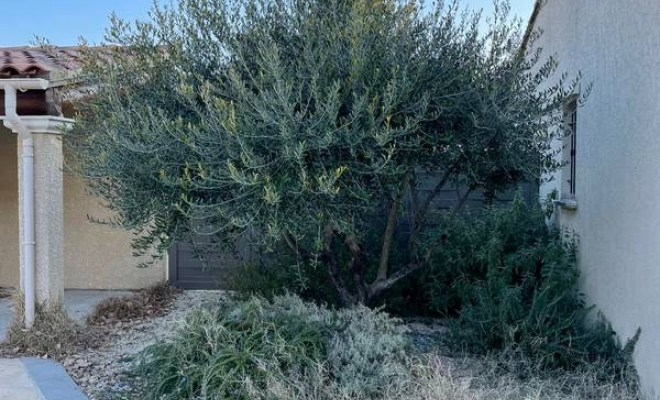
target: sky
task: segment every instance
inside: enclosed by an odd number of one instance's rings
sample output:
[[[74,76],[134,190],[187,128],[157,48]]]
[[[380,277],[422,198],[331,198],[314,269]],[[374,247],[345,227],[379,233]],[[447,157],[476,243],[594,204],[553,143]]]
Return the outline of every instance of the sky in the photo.
[[[153,0],[0,0],[0,15],[3,21],[0,25],[0,47],[6,47],[28,45],[34,43],[36,37],[46,38],[51,44],[63,46],[78,44],[78,37],[83,37],[91,44],[98,44],[103,40],[104,30],[109,25],[108,16],[113,12],[127,20],[145,19]],[[530,16],[533,6],[534,0],[510,0],[513,12],[526,21]],[[492,0],[462,0],[462,4],[474,8],[483,8],[486,16],[492,8]]]

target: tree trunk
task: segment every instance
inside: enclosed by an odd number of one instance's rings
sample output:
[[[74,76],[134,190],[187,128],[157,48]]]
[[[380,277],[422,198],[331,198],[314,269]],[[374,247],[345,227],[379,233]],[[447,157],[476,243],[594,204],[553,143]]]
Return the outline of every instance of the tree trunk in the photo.
[[[385,231],[383,237],[383,242],[378,270],[376,280],[382,280],[386,279],[388,274],[389,260],[395,229],[398,221],[399,211],[403,199],[402,199],[405,194],[405,188],[401,194],[391,201],[388,214]]]
[[[364,280],[364,256],[356,237],[352,234],[346,235],[345,243],[351,252],[352,256],[347,269],[352,273],[357,293],[357,303],[366,304],[368,295],[368,291],[367,286]]]
[[[327,263],[328,265],[329,276],[331,281],[338,292],[340,299],[341,305],[345,307],[347,306],[354,305],[356,301],[355,297],[352,295],[341,274],[340,266],[332,247],[334,236],[335,238],[335,230],[328,226],[324,235],[324,245],[322,257]]]
[[[353,305],[356,303],[356,298],[351,294],[342,277],[340,269],[336,259],[333,254],[328,254],[326,251],[326,259],[328,263],[328,270],[330,279],[333,285],[337,291],[339,295],[341,305],[345,307]]]

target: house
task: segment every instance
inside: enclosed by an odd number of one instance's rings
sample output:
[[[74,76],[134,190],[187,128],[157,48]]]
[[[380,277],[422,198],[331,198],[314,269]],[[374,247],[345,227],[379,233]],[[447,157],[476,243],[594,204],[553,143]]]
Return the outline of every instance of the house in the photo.
[[[67,173],[64,167],[68,157],[62,143],[62,133],[75,116],[70,97],[75,95],[78,54],[77,48],[57,48],[57,55],[34,48],[0,48],[0,123],[0,287],[21,287],[29,297],[36,297],[36,303],[56,304],[61,301],[64,289],[134,289],[146,287],[167,280],[179,286],[191,288],[212,288],[217,284],[218,269],[207,270],[194,256],[190,246],[176,245],[165,259],[148,268],[135,268],[140,260],[133,257],[130,245],[132,235],[122,230],[90,222],[88,215],[101,220],[109,216],[100,200],[87,193],[85,181]]]
[[[545,198],[554,191],[559,194],[557,221],[564,228],[575,231],[579,236],[579,264],[582,276],[581,288],[585,293],[587,302],[595,305],[612,324],[622,341],[633,336],[639,326],[642,331],[634,357],[644,392],[655,397],[660,393],[660,67],[660,36],[656,30],[660,19],[660,3],[656,0],[549,0],[537,2],[528,32],[542,32],[538,40],[530,40],[534,35],[528,34],[528,48],[542,47],[545,55],[556,55],[560,71],[570,74],[582,73],[582,94],[590,87],[585,103],[570,101],[566,104],[566,122],[570,135],[554,145],[562,150],[565,167],[556,173],[554,180],[541,186],[541,198]]]

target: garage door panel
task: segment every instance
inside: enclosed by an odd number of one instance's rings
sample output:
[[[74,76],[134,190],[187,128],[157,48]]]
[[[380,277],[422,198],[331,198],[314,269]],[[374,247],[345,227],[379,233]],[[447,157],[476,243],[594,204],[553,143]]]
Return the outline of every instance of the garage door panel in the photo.
[[[235,254],[221,249],[217,246],[205,244],[209,242],[208,237],[195,238],[195,244],[183,243],[177,243],[170,250],[169,270],[170,274],[170,283],[174,286],[186,289],[228,289],[228,283],[233,273],[240,264],[249,261],[251,256],[251,250],[249,244],[238,241]],[[200,253],[205,254],[200,259]]]

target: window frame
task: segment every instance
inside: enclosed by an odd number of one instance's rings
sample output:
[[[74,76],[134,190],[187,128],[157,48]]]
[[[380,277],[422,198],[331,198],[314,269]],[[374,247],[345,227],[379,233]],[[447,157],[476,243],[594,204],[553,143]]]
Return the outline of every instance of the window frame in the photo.
[[[564,107],[564,132],[562,148],[564,166],[562,172],[562,198],[575,199],[577,190],[577,139],[579,95],[575,94],[566,99]]]

